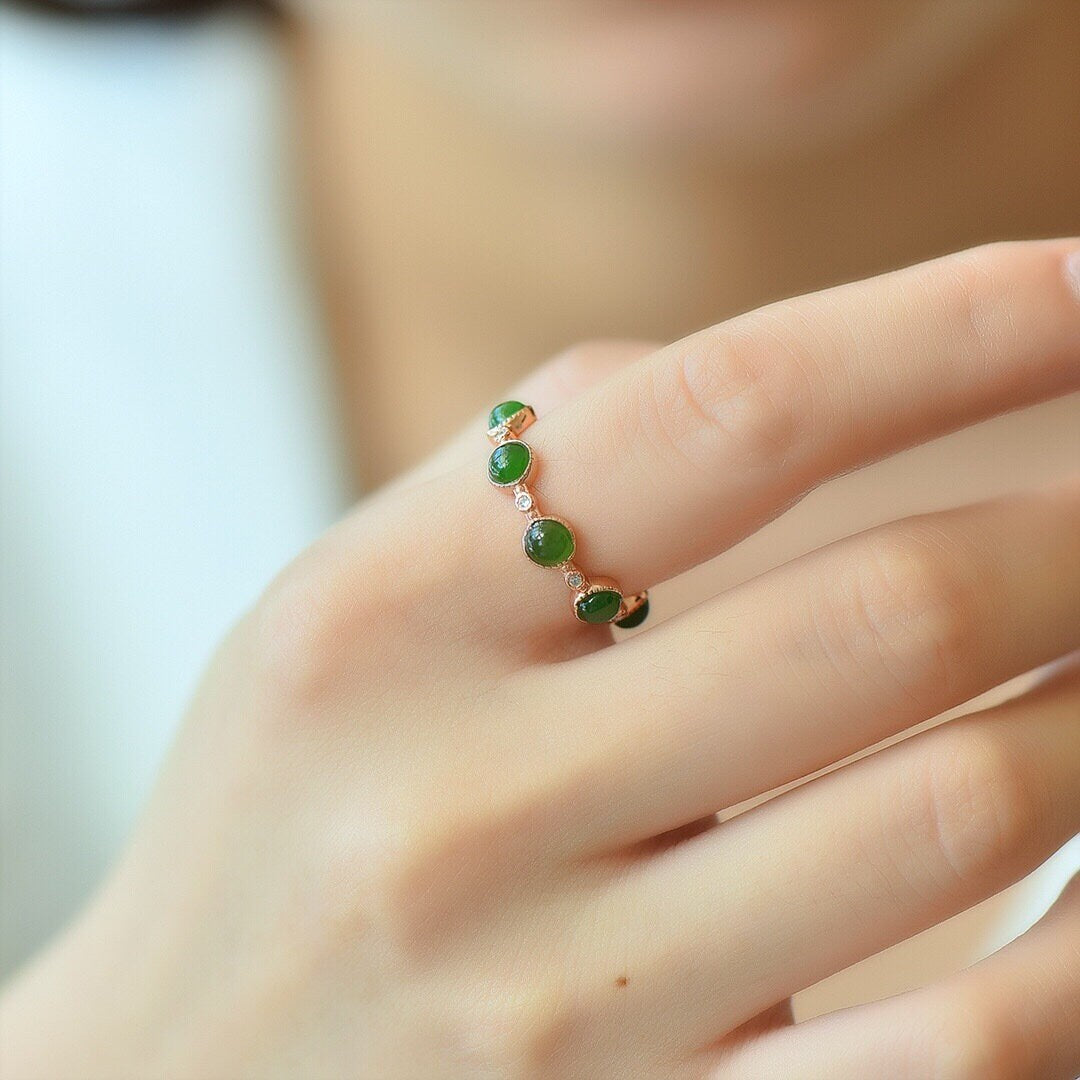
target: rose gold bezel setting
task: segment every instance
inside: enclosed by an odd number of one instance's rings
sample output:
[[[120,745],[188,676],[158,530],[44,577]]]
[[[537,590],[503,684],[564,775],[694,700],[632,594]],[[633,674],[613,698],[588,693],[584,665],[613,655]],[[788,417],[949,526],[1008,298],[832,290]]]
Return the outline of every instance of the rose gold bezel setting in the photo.
[[[531,406],[526,405],[520,410],[487,431],[488,438],[497,445],[501,442],[507,441],[518,436],[528,428],[536,419],[535,413]]]
[[[587,597],[600,591],[613,591],[621,597],[618,612],[606,623],[613,624],[630,616],[647,601],[648,595],[645,591],[627,597],[612,579],[604,577],[591,580],[574,560],[579,549],[575,530],[566,519],[541,511],[535,494],[525,483],[534,473],[537,462],[532,447],[517,437],[536,420],[536,416],[530,405],[524,407],[504,421],[488,430],[487,435],[495,449],[510,442],[518,442],[525,447],[529,455],[528,465],[521,477],[510,483],[497,483],[488,472],[489,482],[493,487],[512,490],[516,508],[526,517],[527,523],[521,541],[523,553],[530,563],[544,570],[557,570],[561,572],[565,583],[572,593],[572,605],[575,621],[591,625],[604,625],[600,623],[590,623],[578,615],[578,604]],[[541,520],[550,520],[563,526],[571,536],[572,550],[569,558],[560,563],[546,566],[530,558],[525,539],[531,526]]]
[[[573,613],[577,621],[590,625],[601,625],[614,623],[618,619],[624,617],[623,610],[625,603],[622,593],[617,584],[609,578],[600,578],[591,582],[587,582],[574,593],[571,600]],[[578,612],[578,603],[588,596],[599,592],[616,592],[620,597],[620,605],[615,615],[604,623],[591,623],[587,620],[582,618]]]
[[[543,570],[557,570],[565,572],[565,568],[571,564],[577,552],[577,541],[576,534],[570,523],[560,517],[550,514],[539,512],[534,503],[534,513],[530,511],[528,524],[522,535],[521,543],[524,554],[531,564]],[[537,522],[543,520],[552,520],[562,525],[569,531],[573,545],[573,550],[569,558],[560,563],[547,566],[536,562],[529,556],[525,541],[526,536],[530,527]]]
[[[508,438],[496,444],[489,453],[489,467],[488,480],[491,485],[498,488],[516,488],[525,483],[533,472],[535,457],[531,446],[520,439]],[[490,459],[498,449],[515,443],[524,447],[528,453],[529,461],[523,474],[515,480],[504,483],[499,483],[490,476]]]
[[[622,609],[617,617],[612,622],[623,620],[633,614],[645,604],[648,600],[648,590],[644,590],[629,596],[624,595]]]

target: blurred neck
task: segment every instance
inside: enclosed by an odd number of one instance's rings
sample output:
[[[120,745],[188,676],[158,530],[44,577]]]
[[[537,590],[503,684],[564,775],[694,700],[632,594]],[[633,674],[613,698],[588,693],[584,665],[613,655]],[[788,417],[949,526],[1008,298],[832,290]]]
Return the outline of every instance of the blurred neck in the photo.
[[[435,85],[404,59],[361,34],[306,27],[293,35],[320,264],[348,408],[358,476],[369,485],[405,465],[537,362],[575,340],[607,336],[667,340],[768,300],[868,274],[988,239],[1080,232],[1076,182],[1080,148],[1077,20],[1046,6],[939,88],[931,99],[879,129],[807,155],[755,165],[735,165],[700,152],[625,155],[591,150],[508,128]]]

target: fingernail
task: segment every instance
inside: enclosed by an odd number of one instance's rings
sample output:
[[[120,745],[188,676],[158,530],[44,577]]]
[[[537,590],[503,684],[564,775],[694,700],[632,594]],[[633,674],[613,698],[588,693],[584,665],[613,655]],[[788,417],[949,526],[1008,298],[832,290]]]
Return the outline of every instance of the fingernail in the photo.
[[[1080,299],[1080,250],[1076,250],[1067,255],[1065,259],[1065,274],[1066,280],[1075,295]]]

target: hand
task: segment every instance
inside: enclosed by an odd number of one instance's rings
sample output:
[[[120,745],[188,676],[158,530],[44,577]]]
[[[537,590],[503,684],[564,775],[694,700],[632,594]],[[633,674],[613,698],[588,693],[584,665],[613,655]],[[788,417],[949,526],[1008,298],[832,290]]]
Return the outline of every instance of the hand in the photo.
[[[1016,880],[1076,833],[1080,819],[1080,672],[1068,661],[1027,695],[918,735],[719,823],[713,815],[825,767],[1011,678],[1080,649],[1080,489],[1074,484],[896,522],[829,546],[614,644],[605,628],[575,623],[562,580],[521,556],[522,515],[484,479],[483,420],[421,470],[366,502],[282,574],[217,654],[127,854],[82,919],[10,989],[3,1015],[4,1077],[208,1077],[736,1080],[774,1078],[1074,1077],[1080,1066],[1080,890],[1073,888],[1040,925],[996,956],[944,983],[792,1027],[787,1000],[793,992],[961,910]],[[576,525],[586,569],[612,574],[630,591],[664,580],[746,536],[825,478],[964,424],[1080,386],[1080,298],[1063,269],[1076,241],[998,245],[757,311],[625,364],[635,346],[577,350],[513,396],[535,403],[541,419],[529,430],[544,506]]]

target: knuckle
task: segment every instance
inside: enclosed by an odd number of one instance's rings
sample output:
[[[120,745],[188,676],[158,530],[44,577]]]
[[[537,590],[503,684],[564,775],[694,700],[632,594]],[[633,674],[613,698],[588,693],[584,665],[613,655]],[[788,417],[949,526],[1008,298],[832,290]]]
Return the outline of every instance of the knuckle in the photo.
[[[971,285],[977,287],[985,285],[989,279],[999,276],[1024,249],[1024,244],[1010,241],[995,241],[974,246],[953,254],[940,261],[940,264],[955,272],[960,282],[966,281]]]
[[[794,347],[774,337],[775,348],[766,347],[767,334],[754,332],[758,322],[765,323],[764,313],[756,313],[756,317],[744,316],[739,327],[729,323],[686,339],[658,368],[654,393],[661,423],[675,445],[693,462],[708,466],[715,462],[718,441],[726,457],[752,469],[795,465],[807,430],[808,382]]]
[[[1010,739],[992,722],[959,722],[941,731],[931,743],[926,769],[922,818],[932,850],[952,877],[966,883],[1009,874],[1024,865],[1037,843],[1046,808],[1037,769],[1016,741]]]
[[[1030,244],[1024,241],[1013,241],[1006,240],[984,243],[958,252],[941,261],[957,273],[961,284],[966,281],[973,291],[994,282],[1017,277],[1029,263],[1032,249]]]
[[[432,939],[447,929],[439,921],[443,892],[439,880],[438,839],[428,826],[410,822],[403,814],[395,824],[395,835],[383,838],[383,850],[373,854],[366,867],[356,900],[365,922],[375,928],[381,939],[401,958],[417,963],[432,959]]]
[[[553,994],[543,994],[535,996],[511,1025],[504,1058],[511,1074],[521,1080],[544,1080],[567,1075],[566,1068],[575,1055],[575,1010],[571,1003]]]
[[[482,923],[501,902],[508,901],[515,878],[500,861],[509,858],[508,825],[502,814],[473,811],[455,819],[433,814],[425,817],[402,815],[397,836],[387,846],[386,855],[371,869],[366,904],[371,919],[400,955],[421,963],[429,962],[463,932]]]
[[[430,595],[442,563],[416,558],[412,546],[396,543],[404,515],[413,509],[409,497],[403,497],[384,510],[377,522],[368,515],[353,515],[342,520],[287,566],[267,588],[246,619],[255,674],[270,699],[286,704],[312,704],[337,687],[352,665],[360,663],[368,670],[387,671],[401,658],[397,635],[391,631],[414,614],[425,610],[418,601]],[[371,634],[372,625],[383,626],[385,633]]]
[[[380,935],[400,957],[423,967],[436,961],[446,949],[472,935],[489,932],[496,923],[513,923],[523,899],[548,889],[558,870],[557,859],[538,855],[538,846],[550,823],[550,801],[541,806],[534,793],[504,797],[493,791],[488,799],[453,808],[457,795],[435,805],[427,802],[397,809],[392,835],[383,835],[379,853],[365,860],[364,920],[380,928]]]
[[[492,1007],[475,1010],[464,1023],[461,1041],[466,1050],[465,1057],[488,1075],[496,1075],[505,1080],[551,1080],[582,1075],[580,1032],[581,1024],[577,1005],[556,988],[542,982],[536,989],[528,994],[510,993],[500,986],[490,997],[497,1000]]]
[[[855,648],[863,652],[861,637],[869,637],[874,647],[864,651],[878,658],[905,691],[921,702],[928,693],[940,698],[941,690],[958,685],[976,650],[978,630],[978,585],[964,569],[961,560],[916,533],[883,530],[865,537],[852,564],[850,579],[842,584],[841,603],[853,598],[856,615]]]
[[[559,397],[568,399],[589,388],[597,382],[632,361],[658,348],[655,344],[646,342],[614,339],[597,339],[575,343],[556,355],[542,370],[543,377],[552,383]]]
[[[290,705],[313,702],[327,692],[342,668],[347,643],[352,640],[360,617],[356,599],[316,551],[309,551],[281,574],[267,589],[251,614],[251,648],[257,679],[269,699]]]

